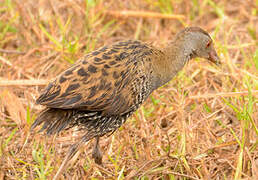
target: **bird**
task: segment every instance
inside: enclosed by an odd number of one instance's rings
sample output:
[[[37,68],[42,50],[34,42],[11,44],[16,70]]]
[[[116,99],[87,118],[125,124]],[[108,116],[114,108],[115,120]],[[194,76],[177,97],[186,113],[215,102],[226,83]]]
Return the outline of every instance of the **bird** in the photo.
[[[213,40],[206,31],[199,27],[186,27],[175,35],[174,39],[167,44],[164,48],[160,49],[138,40],[127,40],[121,41],[108,45],[102,47],[85,55],[77,61],[69,68],[60,74],[51,82],[50,82],[35,102],[46,107],[39,114],[30,129],[32,129],[43,124],[40,131],[46,131],[47,134],[56,134],[64,130],[74,127],[79,127],[83,134],[80,140],[71,146],[62,166],[70,160],[84,143],[95,138],[95,143],[92,153],[92,157],[97,164],[102,164],[102,153],[100,150],[99,141],[102,136],[112,134],[125,123],[128,118],[134,113],[153,91],[170,81],[184,66],[189,61],[197,57],[203,58],[218,65],[220,64],[220,59],[214,47]]]

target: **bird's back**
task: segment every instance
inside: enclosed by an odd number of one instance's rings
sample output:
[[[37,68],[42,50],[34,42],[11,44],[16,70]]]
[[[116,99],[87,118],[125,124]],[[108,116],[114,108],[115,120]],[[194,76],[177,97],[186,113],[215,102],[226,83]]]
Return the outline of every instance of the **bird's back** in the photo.
[[[58,120],[58,124],[72,124],[76,125],[86,123],[90,118],[100,122],[101,118],[105,118],[105,122],[113,120],[120,123],[113,126],[120,126],[130,114],[136,110],[154,89],[152,81],[153,78],[152,65],[153,58],[156,58],[160,52],[153,47],[139,41],[134,41],[130,40],[116,43],[116,44],[105,46],[88,54],[77,62],[71,67],[58,76],[54,81],[50,83],[37,100],[37,104],[45,105],[47,108],[38,118],[35,122],[35,126],[46,120],[47,116],[54,118],[57,112],[62,113],[66,120],[59,119],[54,121],[49,118],[48,125]],[[46,124],[46,129],[49,129]],[[49,113],[53,116],[48,115]]]

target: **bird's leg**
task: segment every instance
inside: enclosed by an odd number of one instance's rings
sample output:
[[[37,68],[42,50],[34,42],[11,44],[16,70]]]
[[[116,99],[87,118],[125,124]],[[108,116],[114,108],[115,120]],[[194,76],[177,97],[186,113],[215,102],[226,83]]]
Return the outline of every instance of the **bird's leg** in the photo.
[[[95,143],[94,148],[92,152],[92,157],[94,158],[95,162],[96,163],[100,165],[101,163],[102,165],[102,152],[100,151],[99,142],[99,137],[96,137],[95,139]]]

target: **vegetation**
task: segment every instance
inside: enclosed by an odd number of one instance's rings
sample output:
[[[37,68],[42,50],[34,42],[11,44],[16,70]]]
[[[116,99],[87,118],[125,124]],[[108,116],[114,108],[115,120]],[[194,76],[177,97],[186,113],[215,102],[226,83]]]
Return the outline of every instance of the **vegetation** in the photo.
[[[72,129],[53,137],[49,137],[42,133],[30,132],[30,127],[42,106],[35,105],[35,100],[48,81],[60,73],[85,54],[105,44],[109,44],[124,39],[139,39],[162,48],[180,30],[186,26],[199,26],[211,33],[223,65],[219,68],[201,59],[192,60],[171,82],[154,92],[145,104],[112,136],[101,139],[101,146],[104,154],[103,161],[103,166],[96,165],[90,157],[93,142],[89,142],[73,160],[62,178],[67,179],[181,179],[256,179],[258,175],[258,128],[258,110],[257,106],[258,86],[258,43],[257,39],[258,21],[258,0],[170,0],[144,1],[132,0],[119,1],[109,0],[58,0],[54,1],[40,0],[0,0],[0,179],[52,179],[62,162],[71,143],[76,141],[80,133]]]

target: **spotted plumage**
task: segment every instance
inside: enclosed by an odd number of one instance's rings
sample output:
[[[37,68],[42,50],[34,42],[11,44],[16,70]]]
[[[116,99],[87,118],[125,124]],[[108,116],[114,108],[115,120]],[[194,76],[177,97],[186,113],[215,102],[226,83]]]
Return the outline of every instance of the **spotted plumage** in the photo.
[[[48,86],[41,96],[37,99],[37,103],[44,105],[50,108],[69,109],[77,109],[89,111],[96,111],[101,112],[102,115],[119,115],[129,113],[136,110],[136,108],[154,89],[150,87],[144,87],[150,84],[144,81],[153,75],[147,70],[151,66],[145,64],[147,56],[152,56],[158,58],[158,54],[162,52],[150,46],[139,41],[123,41],[110,46],[105,46],[91,53],[80,60],[73,66],[61,74],[52,82]],[[138,94],[142,94],[140,99],[134,94]],[[139,76],[132,76],[132,74],[136,74]],[[135,88],[136,83],[139,87]]]
[[[218,63],[218,57],[213,47],[211,39],[207,32],[197,27],[190,27],[183,30],[176,35],[173,41],[169,43],[167,47],[163,49],[158,49],[148,44],[135,40],[122,41],[111,45],[107,45],[96,50],[86,55],[79,60],[71,67],[62,73],[52,82],[45,89],[37,100],[38,104],[45,105],[46,109],[41,112],[31,128],[34,128],[43,122],[42,130],[46,130],[50,134],[57,133],[64,129],[77,126],[86,131],[85,134],[80,142],[72,146],[67,159],[70,159],[82,143],[94,138],[97,140],[93,153],[96,162],[101,163],[101,153],[98,146],[99,138],[104,135],[112,133],[123,124],[130,115],[144,102],[151,92],[169,81],[182,69],[186,62],[195,57],[200,57],[208,59],[213,62]]]

